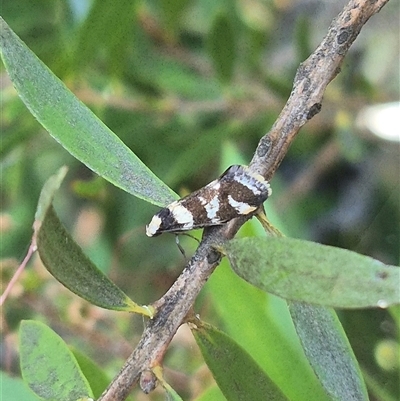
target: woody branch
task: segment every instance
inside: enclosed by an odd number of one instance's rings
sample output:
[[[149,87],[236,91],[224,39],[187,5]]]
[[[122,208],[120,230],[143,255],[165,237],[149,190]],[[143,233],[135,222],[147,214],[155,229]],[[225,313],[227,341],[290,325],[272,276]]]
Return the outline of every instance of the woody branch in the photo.
[[[293,139],[305,123],[320,111],[322,99],[326,87],[339,72],[344,57],[365,23],[386,4],[388,0],[369,1],[365,0],[351,0],[333,21],[326,36],[318,47],[305,62],[300,65],[295,76],[292,92],[285,106],[270,131],[261,138],[250,165],[250,169],[270,180],[283,159]],[[171,340],[191,309],[199,292],[220,261],[221,256],[215,251],[215,245],[220,245],[233,238],[242,224],[246,221],[247,217],[239,217],[223,226],[213,227],[205,230],[202,241],[192,258],[176,281],[164,296],[154,303],[158,313],[149,321],[137,346],[125,363],[121,370],[101,397],[99,401],[121,401],[125,399],[142,374],[161,364],[165,352]]]

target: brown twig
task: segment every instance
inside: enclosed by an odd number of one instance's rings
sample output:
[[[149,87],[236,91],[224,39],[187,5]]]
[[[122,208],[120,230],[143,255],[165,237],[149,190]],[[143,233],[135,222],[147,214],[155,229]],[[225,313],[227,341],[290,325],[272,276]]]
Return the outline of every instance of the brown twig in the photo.
[[[20,277],[24,270],[27,264],[30,260],[37,249],[36,241],[34,239],[29,246],[28,250],[26,255],[14,274],[3,293],[0,297],[0,306],[2,306],[5,301],[10,293],[13,287]]]
[[[316,114],[320,111],[322,99],[326,87],[337,74],[344,57],[365,23],[386,4],[388,0],[367,1],[351,0],[332,23],[325,38],[307,60],[299,66],[295,78],[292,92],[284,108],[269,133],[262,137],[250,164],[250,168],[270,180],[286,154],[289,146],[301,127]],[[205,230],[202,241],[195,254],[181,274],[166,294],[153,305],[159,310],[153,319],[149,320],[139,343],[118,374],[99,400],[104,401],[123,401],[140,378],[141,372],[146,372],[161,364],[165,352],[172,338],[190,310],[200,290],[220,261],[220,255],[214,250],[216,245],[220,245],[233,237],[247,218],[238,218],[225,225]]]

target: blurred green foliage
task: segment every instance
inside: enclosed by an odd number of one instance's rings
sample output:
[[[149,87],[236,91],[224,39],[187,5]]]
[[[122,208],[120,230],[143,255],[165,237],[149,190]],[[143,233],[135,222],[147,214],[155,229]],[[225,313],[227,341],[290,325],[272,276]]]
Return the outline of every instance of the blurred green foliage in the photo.
[[[89,1],[6,0],[2,4],[2,17],[48,67],[165,182],[181,195],[198,188],[215,178],[230,164],[249,161],[260,137],[269,129],[286,101],[297,66],[323,37],[340,6],[313,2],[197,0]],[[368,22],[342,67],[342,71],[328,87],[321,112],[302,129],[272,182],[274,193],[268,203],[270,220],[288,235],[346,248],[374,257],[390,264],[399,264],[400,227],[399,148],[360,131],[354,124],[356,115],[364,105],[398,98],[398,57],[394,57],[392,44],[396,42],[396,1],[392,1]],[[31,228],[39,194],[44,181],[62,165],[68,165],[69,173],[56,198],[55,206],[61,219],[92,260],[139,304],[152,303],[164,293],[182,269],[184,262],[170,235],[147,239],[143,228],[157,209],[99,179],[55,142],[34,119],[17,96],[2,66],[1,111],[1,234],[0,249],[3,283],[7,283],[24,254],[32,233]],[[11,350],[1,361],[5,370],[17,373],[13,334],[21,318],[34,318],[46,321],[73,344],[95,359],[112,378],[142,332],[141,317],[101,310],[79,299],[46,274],[37,259],[15,287],[3,310],[5,347]],[[376,355],[379,343],[388,339],[398,340],[399,323],[385,310],[340,311],[339,315],[372,391],[371,399],[392,400],[399,396],[398,382],[399,365],[387,371]],[[202,367],[203,362],[191,336],[184,332],[174,340],[166,356],[167,378],[184,399],[193,399],[214,383]],[[200,295],[197,306],[203,318],[229,331],[228,317],[218,305],[218,295],[209,289],[218,287],[216,276]],[[180,241],[188,254],[196,247],[192,240],[184,238]],[[252,222],[248,229],[253,236],[258,224]],[[164,397],[158,390],[150,396],[156,400]],[[228,297],[241,296],[232,288]],[[376,63],[377,46],[380,53]]]

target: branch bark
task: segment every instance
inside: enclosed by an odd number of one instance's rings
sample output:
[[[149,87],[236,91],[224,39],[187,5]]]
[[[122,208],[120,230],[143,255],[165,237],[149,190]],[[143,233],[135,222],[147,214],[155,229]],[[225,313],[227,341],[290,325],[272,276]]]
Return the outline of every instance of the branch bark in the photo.
[[[261,138],[250,165],[250,169],[270,180],[279,166],[294,138],[304,124],[320,111],[323,95],[326,87],[340,71],[340,66],[344,57],[365,23],[386,4],[388,0],[351,0],[334,20],[330,26],[327,34],[318,47],[298,68],[290,97],[269,133]],[[166,294],[154,304],[158,312],[154,318],[148,322],[140,341],[120,371],[98,401],[121,401],[125,399],[142,374],[161,364],[165,352],[170,342],[192,307],[199,292],[222,258],[215,250],[215,246],[232,239],[247,218],[240,217],[223,226],[209,228],[204,230],[203,239],[196,252],[184,270]]]

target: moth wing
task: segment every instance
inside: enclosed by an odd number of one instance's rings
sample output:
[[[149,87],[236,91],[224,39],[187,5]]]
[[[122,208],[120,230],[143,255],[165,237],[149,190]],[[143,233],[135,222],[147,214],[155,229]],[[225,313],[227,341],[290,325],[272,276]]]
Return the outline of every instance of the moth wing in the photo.
[[[171,204],[155,215],[146,229],[147,236],[155,236],[165,232],[180,232],[194,229],[223,224],[236,217],[249,214],[258,209],[271,193],[268,182],[261,176],[250,172],[245,166],[233,165],[226,170],[221,176],[204,187]]]
[[[234,165],[229,168],[221,177],[220,181],[221,183],[220,196],[222,205],[226,205],[226,210],[221,212],[229,216],[229,209],[228,204],[239,215],[247,215],[253,212],[260,207],[265,200],[270,196],[271,190],[268,182],[260,175],[250,172],[246,166]],[[231,211],[231,218],[234,218]]]
[[[195,228],[199,228],[207,226],[218,225],[223,223],[227,220],[222,220],[219,215],[218,212],[220,208],[220,194],[221,184],[218,178],[199,190],[192,193],[181,200],[182,206],[191,211],[193,216],[192,227]]]

